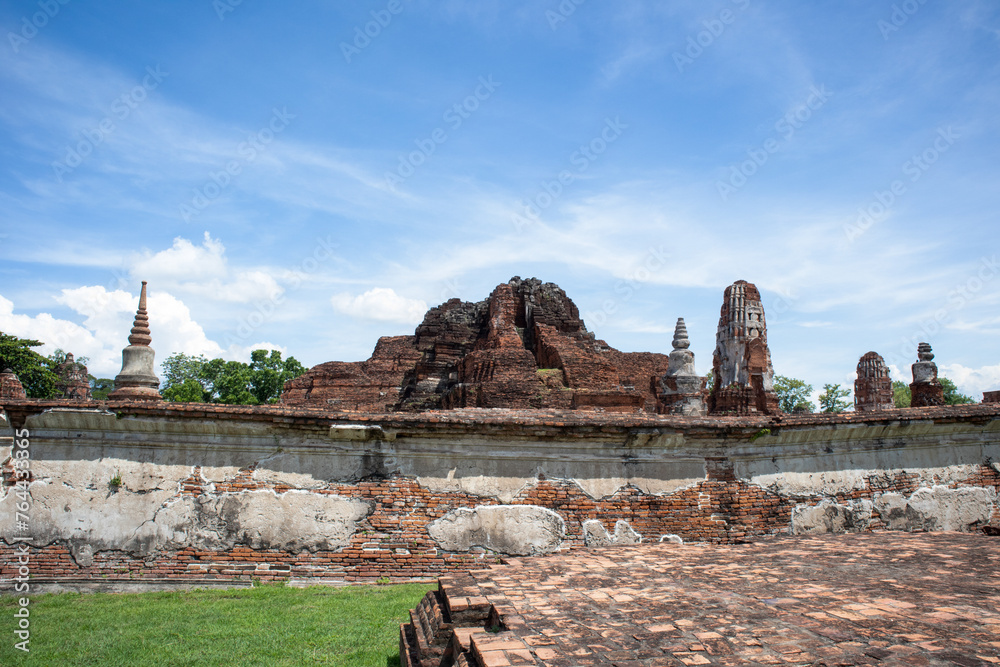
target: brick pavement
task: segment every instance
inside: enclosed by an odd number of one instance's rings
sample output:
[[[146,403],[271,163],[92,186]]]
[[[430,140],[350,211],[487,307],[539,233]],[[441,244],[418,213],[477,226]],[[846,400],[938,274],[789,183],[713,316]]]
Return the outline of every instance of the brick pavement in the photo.
[[[577,548],[549,557],[518,559],[464,576],[440,578],[439,590],[429,592],[401,631],[401,662],[406,666],[506,667],[512,665],[652,667],[662,665],[1000,665],[1000,539],[982,534],[879,532],[875,533],[774,538],[742,545],[656,544],[598,549]]]

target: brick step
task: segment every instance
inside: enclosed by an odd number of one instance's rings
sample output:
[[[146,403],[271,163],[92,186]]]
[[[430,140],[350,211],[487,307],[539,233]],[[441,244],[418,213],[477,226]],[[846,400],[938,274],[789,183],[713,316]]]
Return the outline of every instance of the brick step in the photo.
[[[400,624],[400,631],[399,652],[401,667],[421,667],[420,659],[414,629],[411,624]]]
[[[469,636],[471,646],[469,663],[484,667],[491,667],[497,665],[508,665],[512,667],[534,667],[540,664],[529,646],[513,632],[505,630],[494,633],[488,632],[477,632]]]
[[[473,634],[482,633],[486,634],[484,629],[478,627],[468,628],[463,627],[459,628],[455,628],[451,637],[451,655],[454,656],[454,663],[456,667],[460,666],[465,667],[483,667],[480,663],[474,656],[472,652],[471,638]]]
[[[487,598],[477,594],[477,589],[468,589],[455,583],[453,579],[444,577],[439,580],[439,590],[451,622],[456,627],[484,627],[492,609],[492,605]]]
[[[470,587],[465,581],[443,576],[439,581],[439,590],[429,591],[410,613],[410,622],[401,626],[400,645],[400,660],[403,667],[486,667],[486,663],[476,656],[473,645],[473,637],[480,636],[483,643],[489,644],[496,634],[487,632],[485,628],[492,621],[493,626],[499,626],[499,615],[490,602],[474,587]]]
[[[448,653],[450,648],[450,639],[453,627],[439,591],[429,591],[420,602],[416,608],[410,612],[411,623],[414,628],[419,654],[424,667],[437,667],[451,663]]]

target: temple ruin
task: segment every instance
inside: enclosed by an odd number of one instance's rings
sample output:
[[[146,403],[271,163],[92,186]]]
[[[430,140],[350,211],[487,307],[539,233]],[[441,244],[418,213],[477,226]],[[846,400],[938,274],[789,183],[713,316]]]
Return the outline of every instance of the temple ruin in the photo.
[[[773,370],[767,340],[766,320],[760,295],[755,285],[739,279],[725,290],[720,316],[713,360],[713,375],[714,383],[709,402],[710,412],[714,414],[779,414],[778,398],[773,389]]]
[[[160,383],[155,374],[155,351],[149,346],[152,340],[146,307],[147,281],[142,281],[138,308],[128,340],[129,344],[122,352],[123,362],[121,372],[115,377],[114,389],[109,395],[109,399],[150,400],[157,400],[161,399],[158,389]]]
[[[91,400],[91,390],[86,366],[75,361],[73,353],[67,353],[64,361],[53,370],[59,378],[56,388],[62,398],[81,400]]]
[[[890,372],[882,356],[871,350],[862,356],[857,367],[857,377],[854,386],[855,412],[867,412],[893,409],[895,406]]]
[[[932,406],[936,372],[930,347],[923,343],[914,372],[914,408],[892,408],[883,360],[871,352],[858,363],[858,410],[837,414],[779,413],[760,293],[742,280],[726,288],[716,338],[713,391],[697,373],[684,318],[677,318],[671,354],[618,352],[587,330],[574,303],[554,284],[513,278],[479,302],[449,301],[429,311],[413,335],[381,338],[366,362],[327,362],[286,383],[282,403],[250,406],[162,401],[157,390],[144,282],[115,390],[108,398],[29,399],[14,373],[0,372],[0,589],[16,576],[14,549],[27,548],[38,569],[31,585],[58,591],[90,586],[129,591],[159,585],[210,586],[253,579],[324,583],[411,579],[467,572],[495,559],[664,542],[741,544],[772,535],[883,531],[1000,531],[1000,439],[1000,403]],[[32,534],[21,535],[14,520],[17,482],[28,485],[32,506]],[[84,369],[72,359],[65,375],[79,388]],[[15,448],[30,451],[28,475],[15,458]]]
[[[933,362],[934,356],[931,346],[927,343],[921,342],[918,346],[918,361],[911,366],[913,380],[910,385],[911,397],[911,407],[922,407],[940,405],[944,404],[943,388],[938,379],[938,372],[937,365]]]
[[[22,400],[26,398],[26,393],[22,384],[16,375],[10,368],[5,368],[0,374],[0,400]]]
[[[370,359],[362,362],[329,362],[314,367],[304,375],[287,382],[280,402],[290,406],[311,406],[363,412],[420,412],[429,410],[470,408],[565,409],[591,409],[615,412],[657,412],[659,381],[669,367],[668,355],[647,352],[627,353],[618,351],[588,331],[574,302],[556,284],[516,277],[496,287],[487,300],[467,303],[455,298],[429,310],[413,335],[380,338]]]
[[[661,391],[659,412],[671,414],[698,415],[706,414],[707,378],[698,376],[695,370],[694,353],[689,350],[690,344],[684,318],[678,318],[672,343],[673,349],[669,356],[668,369],[661,379]]]

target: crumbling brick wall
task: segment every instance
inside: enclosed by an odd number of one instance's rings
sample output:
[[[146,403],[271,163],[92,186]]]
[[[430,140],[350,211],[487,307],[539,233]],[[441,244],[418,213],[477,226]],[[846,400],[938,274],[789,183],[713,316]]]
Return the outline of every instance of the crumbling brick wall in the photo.
[[[585,544],[584,521],[599,520],[610,534],[622,519],[647,542],[678,534],[683,540],[732,543],[797,531],[914,529],[901,518],[917,516],[924,529],[949,528],[934,516],[918,516],[928,501],[942,503],[942,518],[953,495],[980,505],[959,529],[976,530],[999,525],[1000,446],[995,435],[1000,406],[990,404],[899,410],[873,414],[808,415],[771,418],[706,418],[558,412],[466,410],[384,418],[357,415],[346,424],[323,412],[267,406],[245,407],[199,405],[103,403],[91,412],[57,410],[71,402],[18,400],[5,406],[12,427],[43,426],[32,446],[37,537],[52,528],[42,524],[54,509],[90,521],[86,514],[149,502],[148,514],[189,506],[191,517],[179,515],[166,545],[104,542],[83,532],[31,544],[32,574],[41,581],[179,581],[305,579],[339,581],[402,580],[473,568],[506,555],[476,543],[467,549],[445,549],[430,527],[461,510],[487,506],[538,507],[555,512],[564,526],[557,548]],[[296,543],[297,517],[274,514],[262,522],[279,537],[263,535],[261,525],[248,524],[240,510],[254,499],[298,499],[303,507],[323,506],[310,500],[332,499],[364,510],[341,522],[348,527],[339,547],[314,540],[309,546],[275,546],[275,540]],[[9,583],[16,573],[9,530],[0,538],[0,577]],[[0,520],[13,504],[14,460],[4,460]],[[125,469],[122,489],[89,488],[118,466]],[[910,462],[873,468],[859,478],[856,468],[867,457],[872,461]],[[344,460],[348,463],[325,473],[313,468]],[[176,475],[178,462],[195,462]],[[922,493],[922,506],[905,504]],[[810,467],[821,475],[802,475]]]

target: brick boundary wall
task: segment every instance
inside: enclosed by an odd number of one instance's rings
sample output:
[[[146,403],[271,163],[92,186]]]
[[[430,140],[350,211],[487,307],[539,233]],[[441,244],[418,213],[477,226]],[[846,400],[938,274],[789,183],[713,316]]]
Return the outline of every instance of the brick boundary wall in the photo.
[[[710,418],[563,412],[468,410],[412,415],[349,415],[299,409],[156,403],[86,403],[52,401],[20,401],[3,406],[10,426],[32,431],[33,487],[40,491],[63,483],[89,500],[66,506],[70,518],[104,510],[99,506],[127,498],[140,504],[143,490],[84,492],[83,469],[107,469],[128,460],[149,475],[181,461],[188,474],[174,481],[175,491],[159,489],[165,506],[180,502],[242,502],[252,493],[269,491],[280,498],[294,492],[358,502],[368,508],[338,548],[270,548],[238,535],[231,546],[135,549],[99,543],[93,552],[81,551],[76,532],[31,548],[32,576],[40,583],[91,583],[108,587],[145,582],[265,581],[295,579],[344,582],[421,579],[478,568],[506,557],[502,547],[445,548],[428,531],[431,523],[482,506],[531,506],[556,512],[565,528],[557,549],[586,545],[584,522],[599,520],[612,541],[621,520],[648,542],[675,535],[686,541],[736,543],[789,532],[868,531],[888,528],[994,530],[1000,528],[1000,466],[1000,405],[951,406],[861,414]],[[297,482],[317,461],[362,461],[356,473],[304,486]],[[486,472],[486,488],[447,489],[443,479],[472,460]],[[0,532],[13,522],[9,512],[14,466],[0,439],[5,504],[0,501]],[[8,589],[17,572],[14,542],[0,539],[0,589]],[[608,483],[559,474],[560,464],[576,471],[607,471]],[[508,494],[489,491],[490,475],[521,479]],[[277,445],[267,457],[255,452],[265,440]],[[533,474],[525,474],[519,459],[533,456]],[[853,475],[851,483],[828,481],[838,475]],[[685,472],[693,467],[702,471],[700,480]],[[965,523],[947,518],[957,512]],[[204,465],[185,465],[202,457]],[[594,488],[614,489],[602,496]]]

